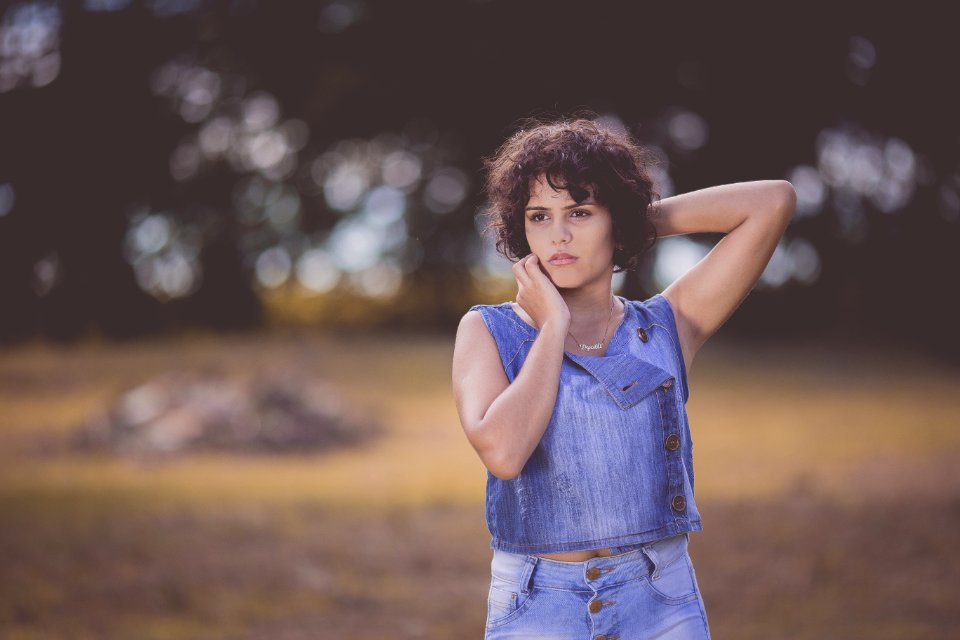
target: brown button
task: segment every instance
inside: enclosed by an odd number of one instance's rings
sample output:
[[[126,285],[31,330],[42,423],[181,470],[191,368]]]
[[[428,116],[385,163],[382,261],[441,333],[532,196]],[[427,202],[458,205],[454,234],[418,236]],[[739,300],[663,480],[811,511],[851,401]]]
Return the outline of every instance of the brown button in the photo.
[[[591,581],[599,578],[601,573],[600,568],[592,567],[586,570],[586,578]]]
[[[669,389],[673,384],[674,380],[675,379],[671,378],[665,381],[661,384],[662,388],[667,389]]]
[[[646,331],[643,327],[639,327],[638,329],[637,327],[637,334],[640,339],[644,342],[648,342],[648,335]]]
[[[680,440],[677,434],[670,434],[665,440],[665,448],[671,451],[675,451],[680,445]]]
[[[602,634],[601,634],[594,637],[594,640],[607,640],[607,636]]]
[[[678,495],[673,498],[672,502],[672,506],[674,510],[679,511],[683,511],[685,507],[685,499],[683,495]]]
[[[589,611],[594,614],[599,612],[603,607],[603,603],[599,600],[592,600],[589,605]]]

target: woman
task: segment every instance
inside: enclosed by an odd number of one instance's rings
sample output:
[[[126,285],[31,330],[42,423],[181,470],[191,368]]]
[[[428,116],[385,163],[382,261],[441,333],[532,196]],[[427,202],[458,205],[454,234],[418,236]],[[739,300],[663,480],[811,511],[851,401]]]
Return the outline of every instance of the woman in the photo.
[[[660,200],[649,176],[650,155],[632,139],[593,120],[580,118],[528,124],[485,160],[487,193],[498,249],[513,261],[518,290],[515,303],[473,306],[459,324],[453,361],[454,394],[464,432],[487,468],[486,515],[493,551],[485,638],[540,637],[599,640],[669,638],[710,638],[707,617],[687,548],[689,532],[703,529],[694,498],[692,444],[686,412],[687,374],[697,351],[736,309],[756,283],[793,214],[796,196],[789,181],[772,180],[721,185]],[[717,231],[727,235],[695,266],[660,293],[640,302],[612,295],[611,274],[635,267],[658,236]]]

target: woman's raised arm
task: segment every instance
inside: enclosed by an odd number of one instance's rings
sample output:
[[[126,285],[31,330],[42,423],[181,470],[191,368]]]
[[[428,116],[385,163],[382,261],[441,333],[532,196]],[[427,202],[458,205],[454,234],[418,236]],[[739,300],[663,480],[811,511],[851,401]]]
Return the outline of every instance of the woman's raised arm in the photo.
[[[754,287],[773,253],[794,212],[797,196],[792,185],[785,180],[765,180],[720,185],[665,198],[652,206],[651,219],[660,237],[699,232],[720,232],[726,234],[703,259],[664,290],[662,295],[667,298],[673,307],[685,361],[688,371],[695,354],[732,314]]]

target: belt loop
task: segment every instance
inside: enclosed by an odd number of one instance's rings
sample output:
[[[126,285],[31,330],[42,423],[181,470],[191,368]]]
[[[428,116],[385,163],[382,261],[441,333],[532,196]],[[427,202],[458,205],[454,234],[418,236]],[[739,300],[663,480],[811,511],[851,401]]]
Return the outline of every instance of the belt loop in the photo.
[[[650,545],[646,545],[641,548],[648,557],[653,565],[653,570],[651,574],[651,580],[655,580],[659,578],[660,574],[660,559],[656,550]]]
[[[526,556],[526,560],[525,565],[520,577],[520,581],[521,593],[528,594],[533,572],[536,565],[540,557],[531,554]]]

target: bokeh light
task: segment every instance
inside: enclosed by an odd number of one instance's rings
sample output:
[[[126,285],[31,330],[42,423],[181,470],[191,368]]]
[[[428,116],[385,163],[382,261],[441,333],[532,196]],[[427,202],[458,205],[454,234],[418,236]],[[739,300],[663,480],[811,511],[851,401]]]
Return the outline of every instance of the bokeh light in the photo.
[[[942,218],[950,222],[957,222],[960,218],[960,169],[949,176],[940,187],[938,191],[938,210]]]
[[[821,212],[828,193],[827,186],[816,168],[806,165],[802,165],[793,168],[788,174],[787,179],[794,187],[797,197],[796,208],[793,220],[813,216]]]
[[[673,144],[681,151],[685,152],[696,151],[707,144],[709,129],[705,119],[689,110],[678,110],[668,116],[667,125],[668,135]]]
[[[652,276],[656,287],[661,291],[685,273],[710,252],[710,246],[684,236],[670,236],[658,239],[654,250],[653,271]]]
[[[173,16],[196,11],[203,6],[205,0],[145,0],[144,4],[154,15],[162,17],[167,16]]]
[[[285,283],[290,276],[292,265],[290,255],[284,247],[273,247],[261,253],[256,261],[255,272],[258,283],[267,288],[276,288]]]
[[[319,294],[327,293],[333,290],[339,282],[341,272],[337,266],[333,257],[329,252],[321,248],[310,248],[301,255],[296,266],[296,277],[302,286],[314,293]]]
[[[0,93],[7,92],[19,86],[42,87],[54,81],[59,74],[61,65],[60,32],[62,17],[59,5],[53,2],[24,2],[9,4],[0,22]]]
[[[125,9],[132,4],[132,0],[84,0],[83,6],[85,10],[93,12],[108,12],[119,11]]]
[[[425,192],[425,203],[428,208],[435,213],[443,214],[454,210],[461,204],[466,196],[469,183],[465,173],[454,167],[441,167],[434,172],[427,185]]]
[[[15,191],[12,184],[6,183],[0,183],[0,217],[4,217],[12,212],[15,202]]]
[[[380,299],[388,299],[396,295],[400,290],[403,280],[403,272],[395,262],[389,261],[384,261],[349,275],[349,281],[351,288],[361,295],[369,298]]]
[[[845,69],[848,77],[853,83],[859,86],[865,86],[869,80],[872,71],[876,63],[877,53],[875,45],[865,37],[857,35],[848,39],[848,52]]]
[[[343,31],[361,19],[366,11],[366,4],[360,0],[334,0],[325,5],[319,13],[317,27],[320,32],[326,34],[335,34]]]
[[[33,271],[33,290],[38,297],[46,296],[62,280],[63,274],[63,270],[58,251],[48,251],[43,257],[34,264]]]
[[[184,223],[165,212],[153,212],[141,207],[129,216],[123,249],[125,259],[133,267],[136,280],[139,286],[159,300],[168,301],[189,296],[198,290],[202,281],[202,270],[199,257],[203,242],[203,234],[197,226]]]

